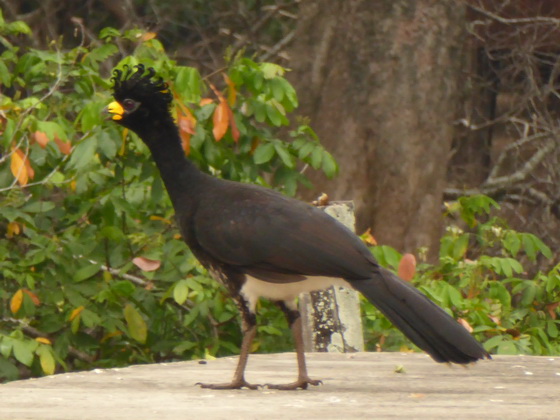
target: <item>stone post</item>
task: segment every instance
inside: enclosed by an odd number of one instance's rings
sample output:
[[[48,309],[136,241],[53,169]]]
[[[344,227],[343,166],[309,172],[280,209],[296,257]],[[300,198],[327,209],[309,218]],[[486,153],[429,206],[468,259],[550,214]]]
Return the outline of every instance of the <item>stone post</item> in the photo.
[[[302,315],[304,346],[306,352],[351,352],[364,351],[363,333],[360,312],[359,295],[356,291],[340,287],[332,287],[328,289],[301,295],[299,301],[299,309]],[[342,223],[353,231],[355,230],[355,222],[353,201],[335,202],[321,208],[328,214]]]

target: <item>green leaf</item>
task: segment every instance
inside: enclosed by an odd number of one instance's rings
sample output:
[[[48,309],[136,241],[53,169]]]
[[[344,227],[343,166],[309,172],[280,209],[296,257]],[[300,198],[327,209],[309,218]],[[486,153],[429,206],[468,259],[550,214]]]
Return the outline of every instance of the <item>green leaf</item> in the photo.
[[[197,69],[190,67],[178,66],[175,78],[174,87],[185,102],[196,103],[200,102],[202,81],[201,77]]]
[[[141,315],[131,304],[127,304],[124,309],[124,316],[127,324],[129,335],[135,340],[141,343],[145,343],[147,338],[147,326],[144,320]]]
[[[322,169],[325,174],[328,178],[331,178],[335,176],[338,172],[338,166],[335,160],[330,153],[325,150],[323,151],[322,162]]]
[[[321,146],[317,145],[313,150],[311,154],[311,159],[310,163],[313,168],[315,169],[319,169],[322,162],[323,156],[323,150],[324,150]]]
[[[11,73],[3,60],[0,57],[0,83],[6,87],[10,87],[12,83],[12,80]]]
[[[283,79],[276,77],[275,77],[270,80],[270,84],[273,96],[277,101],[282,102],[283,99],[285,94],[284,89],[284,84],[280,81]]]
[[[114,28],[110,27],[106,27],[100,30],[99,37],[100,39],[113,38],[117,38],[121,36],[121,35],[120,31]]]
[[[457,261],[463,258],[468,248],[469,240],[469,235],[470,234],[466,233],[460,236],[456,239],[454,244],[453,247],[452,257]]]
[[[521,246],[521,240],[517,232],[512,231],[508,231],[503,241],[503,244],[506,250],[509,251],[511,255],[515,257],[519,251]]]
[[[489,352],[498,346],[504,340],[504,336],[498,335],[491,338],[485,342],[483,344],[484,349]]]
[[[278,109],[278,107],[271,103],[267,103],[265,106],[266,112],[268,119],[272,125],[278,127],[282,125],[284,121],[282,112]]]
[[[267,143],[261,143],[255,150],[253,156],[253,161],[257,164],[263,164],[269,162],[275,154],[275,147],[273,143],[269,142]]]
[[[274,145],[276,152],[279,156],[286,167],[291,168],[295,167],[295,162],[293,157],[282,143],[276,142]]]
[[[556,338],[558,337],[558,329],[556,323],[556,321],[550,320],[547,323],[547,333],[549,337]]]
[[[173,290],[173,297],[175,301],[179,304],[183,304],[187,299],[189,291],[188,282],[185,280],[179,280],[181,281],[177,282]]]
[[[506,340],[508,341],[502,341],[497,347],[497,352],[498,354],[507,355],[515,355],[519,353],[519,352],[516,347],[514,342],[510,340]]]
[[[13,347],[13,352],[14,356],[18,361],[27,366],[31,366],[34,358],[34,352],[37,347],[39,343],[33,340],[14,340]]]
[[[56,207],[55,203],[50,201],[31,201],[23,207],[22,206],[21,211],[28,213],[44,213],[48,212],[52,210]]]
[[[97,140],[95,137],[91,137],[78,144],[73,150],[71,156],[69,160],[67,168],[70,169],[80,170],[85,168],[93,159],[97,146]]]
[[[0,337],[0,353],[4,358],[8,358],[11,354],[13,346],[15,340],[14,339],[10,337],[4,336],[5,337]]]
[[[97,62],[101,62],[107,60],[111,56],[119,52],[118,48],[115,44],[111,43],[107,43],[93,49],[87,56],[88,59]]]
[[[136,289],[135,290],[135,286],[129,281],[127,280],[123,280],[121,281],[117,281],[111,286],[111,290],[115,293],[120,296],[127,297],[132,295]]]
[[[87,279],[91,277],[100,271],[100,265],[98,264],[91,264],[83,267],[79,269],[74,273],[73,280],[75,282],[80,282]]]
[[[50,375],[54,374],[56,366],[51,347],[47,345],[40,345],[36,352],[39,357],[41,367],[43,371],[46,375]]]
[[[260,68],[263,74],[266,79],[272,79],[277,76],[281,76],[285,73],[285,69],[277,64],[265,62],[266,63],[260,63]]]
[[[298,158],[302,160],[309,156],[314,149],[316,145],[315,143],[311,142],[306,142],[298,151]]]

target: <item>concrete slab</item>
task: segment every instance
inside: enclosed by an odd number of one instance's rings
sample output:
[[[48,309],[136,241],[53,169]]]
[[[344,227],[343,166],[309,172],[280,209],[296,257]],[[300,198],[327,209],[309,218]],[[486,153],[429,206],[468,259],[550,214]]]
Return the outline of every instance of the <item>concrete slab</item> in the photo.
[[[560,357],[497,356],[493,361],[483,361],[468,368],[436,364],[425,354],[371,353],[338,354],[316,353],[308,355],[310,376],[323,380],[324,385],[304,391],[287,392],[263,389],[259,390],[213,391],[193,386],[198,381],[221,382],[230,380],[237,358],[224,358],[200,364],[196,361],[130,367],[63,374],[43,378],[12,382],[0,386],[0,419],[64,420],[213,419],[418,419],[560,419]],[[295,376],[295,355],[287,354],[251,355],[246,379],[255,382],[291,382]]]

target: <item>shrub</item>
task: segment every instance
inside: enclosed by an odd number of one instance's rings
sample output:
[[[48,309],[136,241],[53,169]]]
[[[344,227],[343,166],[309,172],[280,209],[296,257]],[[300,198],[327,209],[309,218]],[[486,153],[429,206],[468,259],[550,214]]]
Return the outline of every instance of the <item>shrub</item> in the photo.
[[[81,45],[64,52],[54,40],[49,51],[15,47],[9,38],[31,33],[24,23],[10,24],[0,19],[0,35],[5,48],[0,58],[2,138],[0,148],[0,208],[0,380],[69,370],[178,359],[207,357],[235,353],[240,339],[236,308],[191,254],[175,230],[171,205],[146,147],[135,135],[106,120],[103,109],[110,101],[110,93],[109,69],[142,62],[168,81],[176,98],[174,110],[186,154],[204,170],[222,177],[274,187],[293,195],[298,185],[308,183],[300,168],[306,164],[333,177],[338,166],[305,122],[291,127],[289,142],[279,139],[280,132],[290,125],[288,116],[298,105],[296,93],[283,76],[285,69],[270,63],[257,63],[245,57],[229,57],[227,67],[203,78],[195,68],[183,66],[169,58],[154,34],[133,30],[122,34],[109,27],[100,32],[100,42],[94,46]],[[256,342],[256,347],[276,348],[268,335]],[[119,46],[134,49],[134,53],[120,60]],[[277,327],[260,327],[270,334],[279,334]]]
[[[489,216],[491,209],[499,205],[487,196],[461,197],[448,208],[448,215],[460,217],[450,224],[441,240],[439,260],[437,264],[420,264],[414,280],[416,286],[456,318],[480,340],[488,351],[498,354],[560,355],[560,341],[558,335],[559,322],[557,318],[560,299],[560,263],[546,273],[538,272],[530,276],[525,267],[536,262],[537,258],[552,258],[551,251],[542,241],[532,234],[519,232],[509,229],[503,220]],[[408,343],[373,306],[364,301],[364,308],[368,349],[408,350]],[[385,246],[373,247],[373,253],[383,265],[397,270],[401,256],[396,250]],[[460,228],[461,223],[466,229]]]

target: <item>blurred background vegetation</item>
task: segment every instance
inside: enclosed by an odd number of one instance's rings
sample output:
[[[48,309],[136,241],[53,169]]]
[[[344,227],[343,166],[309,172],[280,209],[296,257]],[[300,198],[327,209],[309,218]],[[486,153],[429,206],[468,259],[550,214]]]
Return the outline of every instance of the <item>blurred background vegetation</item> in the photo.
[[[240,339],[236,307],[190,253],[177,234],[171,205],[145,147],[134,135],[105,120],[102,110],[110,100],[111,69],[140,62],[154,67],[169,84],[176,98],[174,109],[186,153],[204,170],[229,179],[254,182],[308,199],[324,191],[332,198],[357,200],[358,230],[381,263],[399,272],[403,253],[413,254],[418,262],[412,281],[474,333],[491,353],[560,354],[557,317],[560,300],[558,205],[558,49],[560,13],[553,2],[510,2],[503,8],[484,1],[407,2],[403,1],[350,1],[332,8],[323,1],[194,1],[184,4],[168,1],[94,1],[76,2],[1,0],[0,35],[0,381],[72,370],[236,354]],[[261,301],[259,331],[254,350],[268,352],[292,350],[291,337],[280,312]],[[363,302],[367,350],[414,350],[372,306]],[[419,46],[411,40],[425,20],[432,28]]]

